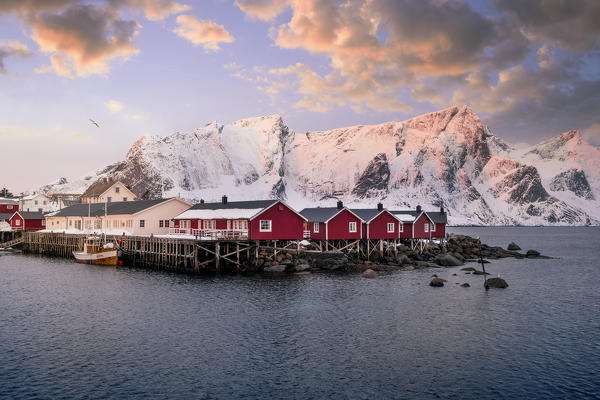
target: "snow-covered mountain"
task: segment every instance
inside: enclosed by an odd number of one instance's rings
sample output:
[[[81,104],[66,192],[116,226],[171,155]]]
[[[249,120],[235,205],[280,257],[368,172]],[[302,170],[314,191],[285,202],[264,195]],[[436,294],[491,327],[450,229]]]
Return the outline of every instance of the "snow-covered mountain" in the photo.
[[[350,205],[373,205],[381,200],[387,208],[415,207],[418,203],[428,209],[444,204],[452,224],[600,225],[600,149],[587,143],[577,131],[569,131],[533,147],[517,149],[493,134],[467,106],[461,108],[453,107],[404,121],[297,134],[286,126],[278,115],[245,119],[226,125],[211,123],[191,133],[175,133],[167,137],[143,136],[134,143],[124,160],[104,168],[74,182],[58,181],[43,188],[45,192],[72,192],[105,177],[123,181],[139,196],[179,196],[191,200],[218,200],[224,194],[234,199],[282,198],[299,208],[312,204],[331,205],[337,198]]]

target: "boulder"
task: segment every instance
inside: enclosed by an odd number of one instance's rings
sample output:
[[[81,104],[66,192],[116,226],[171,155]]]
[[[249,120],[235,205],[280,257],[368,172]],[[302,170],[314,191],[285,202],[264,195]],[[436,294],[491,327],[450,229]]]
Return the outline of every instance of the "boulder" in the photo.
[[[435,260],[436,263],[443,266],[457,266],[464,265],[464,263],[452,255],[450,254],[444,254],[436,257]]]
[[[485,283],[487,287],[498,288],[504,288],[508,287],[508,286],[507,282],[503,279],[499,277],[496,277],[492,278],[486,279]]]
[[[466,268],[462,268],[461,271],[471,271],[471,272],[476,270],[475,268],[471,267],[464,267]]]
[[[433,277],[429,285],[433,287],[440,287],[444,286],[444,281],[441,279],[437,277]]]
[[[467,288],[465,287],[470,287],[470,284],[468,283],[464,283],[459,286],[463,287]]]
[[[292,260],[293,259],[293,255],[290,253],[286,253],[285,256],[288,260]]]
[[[286,266],[282,265],[271,265],[273,266],[266,267],[262,270],[265,272],[272,273],[280,273],[285,272],[286,268]]]
[[[507,246],[507,250],[514,251],[522,250],[521,249],[521,247],[516,244],[517,243],[512,242]]]
[[[285,257],[285,255],[284,255],[280,253],[280,254],[277,255],[275,259],[278,263],[282,261]]]
[[[415,267],[411,265],[409,265],[404,267],[400,270],[403,271],[411,271],[415,269]]]
[[[399,254],[396,258],[396,262],[399,264],[409,264],[410,262],[410,261],[409,257],[404,254],[400,255]]]
[[[296,265],[295,268],[294,268],[296,272],[301,272],[309,270],[311,268],[310,265],[306,264],[298,264],[300,265]]]
[[[367,278],[376,278],[378,277],[378,273],[371,269],[366,269],[361,275],[362,277]]]
[[[540,256],[540,252],[531,249],[526,252],[526,257],[529,258],[535,258]]]

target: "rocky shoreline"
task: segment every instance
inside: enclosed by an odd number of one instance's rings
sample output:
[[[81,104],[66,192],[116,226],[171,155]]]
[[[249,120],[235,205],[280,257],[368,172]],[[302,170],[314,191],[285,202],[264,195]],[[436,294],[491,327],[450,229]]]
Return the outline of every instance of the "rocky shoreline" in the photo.
[[[260,252],[257,265],[247,266],[244,272],[251,273],[259,272],[268,273],[295,273],[328,272],[335,271],[351,273],[363,273],[368,270],[373,271],[366,274],[365,277],[375,277],[378,271],[400,270],[407,271],[428,268],[439,268],[461,266],[468,262],[480,262],[489,263],[488,259],[498,259],[512,257],[520,259],[527,258],[549,258],[532,249],[525,252],[520,252],[521,248],[516,243],[511,243],[505,248],[480,243],[479,239],[463,235],[455,235],[450,237],[444,245],[433,243],[427,245],[423,251],[419,253],[402,244],[398,245],[397,256],[385,256],[373,255],[369,261],[361,260],[356,253],[328,252],[315,252],[304,250],[297,254],[292,251],[280,253],[274,256],[266,252]],[[483,274],[483,272],[471,267],[464,268],[473,274]]]

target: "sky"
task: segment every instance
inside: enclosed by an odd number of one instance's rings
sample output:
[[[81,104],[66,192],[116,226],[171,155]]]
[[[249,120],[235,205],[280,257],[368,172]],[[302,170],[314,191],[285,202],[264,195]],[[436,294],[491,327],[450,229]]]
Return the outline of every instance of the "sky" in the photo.
[[[579,129],[590,143],[600,146],[600,1],[594,0],[336,0],[0,0],[0,185],[18,193],[65,177],[76,178],[123,158],[135,139],[146,134],[163,136],[176,132],[189,132],[210,122],[229,123],[245,117],[280,114],[287,125],[298,133],[361,124],[373,124],[404,119],[456,105],[470,105],[495,134],[511,143],[536,143],[570,129]]]

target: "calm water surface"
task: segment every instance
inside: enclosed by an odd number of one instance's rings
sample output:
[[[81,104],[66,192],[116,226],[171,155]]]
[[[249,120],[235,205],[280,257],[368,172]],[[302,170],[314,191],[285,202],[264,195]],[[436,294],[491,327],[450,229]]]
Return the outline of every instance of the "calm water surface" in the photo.
[[[545,398],[600,399],[600,228],[453,228],[453,232],[480,236],[485,243],[504,246],[514,239],[525,250],[531,247],[560,260],[496,260],[485,268],[509,281],[509,289],[483,291],[483,277],[466,275],[457,268],[388,273],[373,281],[354,275],[317,274],[276,278],[262,277],[194,277],[136,270],[78,265],[68,260],[4,254],[0,256],[0,399],[123,398],[297,398],[330,399],[428,398],[457,399]],[[427,285],[433,272],[448,280],[444,288],[431,288]],[[458,286],[469,281],[471,289]]]

